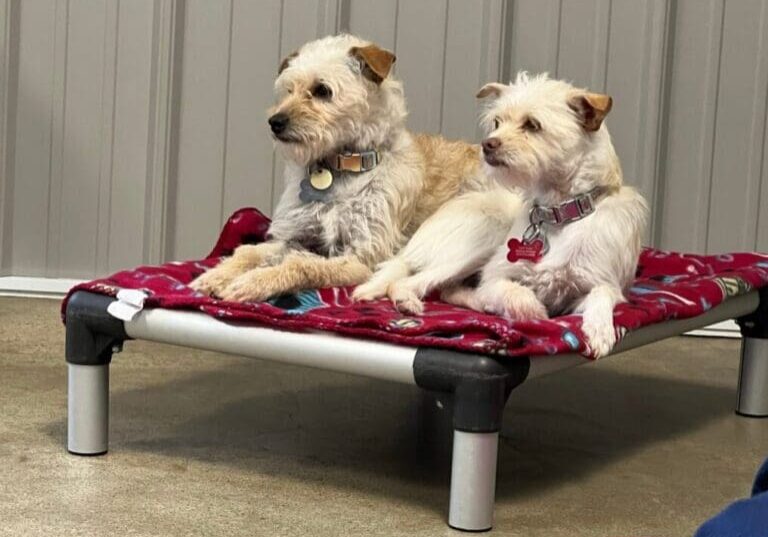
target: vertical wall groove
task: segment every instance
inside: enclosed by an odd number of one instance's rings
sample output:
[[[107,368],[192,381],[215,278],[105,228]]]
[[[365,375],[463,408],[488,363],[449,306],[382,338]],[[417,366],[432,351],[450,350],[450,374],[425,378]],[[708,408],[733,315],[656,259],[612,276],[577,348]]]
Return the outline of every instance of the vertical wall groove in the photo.
[[[53,47],[54,60],[50,125],[50,152],[48,156],[48,197],[46,205],[46,213],[48,217],[47,230],[45,238],[45,274],[49,276],[58,276],[60,268],[63,186],[64,144],[66,123],[67,75],[69,23],[69,0],[55,0],[55,21]]]
[[[563,0],[558,0],[557,8],[556,29],[555,33],[556,37],[554,48],[555,48],[555,57],[553,62],[555,67],[553,76],[559,77],[560,67],[560,47],[562,32],[561,33],[562,26]]]
[[[603,63],[602,80],[601,91],[606,91],[608,76],[608,64],[609,56],[608,52],[610,49],[611,37],[610,26],[612,18],[612,14],[613,0],[608,0],[608,6],[606,18],[605,44],[604,59]]]
[[[655,113],[656,124],[653,143],[653,156],[650,172],[653,176],[653,194],[649,201],[653,210],[648,232],[651,244],[658,244],[659,238],[659,230],[663,223],[660,216],[663,212],[663,192],[666,179],[665,170],[669,108],[670,84],[670,75],[674,59],[674,53],[671,46],[674,41],[675,24],[674,24],[677,4],[677,0],[670,0],[664,7],[663,40],[660,52],[660,62],[659,75],[657,83],[658,103]]]
[[[440,104],[439,127],[438,132],[444,132],[445,100],[445,77],[447,52],[450,11],[451,0],[445,0],[445,12],[443,32],[443,40],[442,45],[443,53],[442,58],[441,77],[442,83],[440,89]]]
[[[118,63],[119,15],[121,0],[106,4],[105,12],[104,49],[101,90],[101,143],[99,159],[98,187],[99,191],[96,219],[96,253],[94,265],[94,273],[105,273],[108,269],[112,200],[113,160],[115,133],[116,91]]]
[[[394,21],[395,19],[394,30],[393,43],[392,47],[394,52],[397,52],[396,45],[398,41],[398,26],[396,21],[400,20],[399,19],[400,7],[400,0],[395,0],[395,12]]]
[[[664,202],[665,198],[663,194],[667,183],[666,164],[668,153],[669,110],[672,85],[672,71],[675,61],[674,52],[677,6],[677,0],[672,0],[667,4],[667,9],[663,56],[664,60],[663,73],[660,81],[661,105],[658,112],[658,122],[656,148],[656,157],[655,168],[656,186],[653,199],[649,200],[653,208],[653,221],[650,235],[652,244],[660,244],[661,238],[661,228],[663,224],[662,216],[664,212]]]
[[[711,211],[711,204],[714,180],[715,149],[717,141],[717,130],[716,125],[718,113],[719,97],[719,86],[723,46],[723,39],[725,20],[725,1],[720,1],[720,20],[718,36],[717,52],[715,62],[716,68],[714,74],[714,95],[712,109],[712,125],[711,129],[712,133],[708,155],[709,157],[705,211],[703,230],[703,243],[700,247],[707,249],[709,242],[709,228],[708,224]]]
[[[234,5],[233,0],[229,0],[229,23],[227,53],[227,58],[224,111],[223,146],[225,149],[222,161],[220,180],[222,184],[219,206],[220,219],[225,218],[224,212],[226,193],[227,153],[228,132],[230,109],[230,94],[232,55],[233,25]]]
[[[0,276],[9,274],[11,266],[11,243],[13,219],[13,205],[11,201],[13,196],[15,141],[16,133],[16,96],[18,85],[19,0],[5,0],[0,3],[0,80],[6,83],[0,82]]]
[[[172,0],[154,3],[152,44],[152,66],[150,86],[150,103],[147,148],[147,161],[145,171],[145,211],[143,237],[143,262],[156,263],[167,260],[168,238],[167,228],[170,220],[175,213],[170,205],[171,195],[175,179],[178,150],[178,127],[180,96],[180,75],[183,47],[184,0]]]
[[[279,194],[278,193],[281,188],[282,183],[280,177],[282,170],[279,166],[278,162],[278,158],[274,150],[271,156],[269,169],[271,173],[271,188],[269,200],[270,210],[270,214],[272,214],[272,210],[277,203]],[[284,24],[283,26],[285,7],[285,0],[280,0],[278,39],[279,44],[277,48],[278,51],[274,66],[279,67],[283,57],[283,48],[282,50]]]

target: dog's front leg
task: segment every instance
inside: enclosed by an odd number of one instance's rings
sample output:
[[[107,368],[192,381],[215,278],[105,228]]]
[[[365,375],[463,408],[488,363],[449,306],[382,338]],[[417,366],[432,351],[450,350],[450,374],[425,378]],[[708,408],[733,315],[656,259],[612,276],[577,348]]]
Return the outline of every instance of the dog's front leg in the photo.
[[[615,305],[625,301],[622,292],[617,286],[604,284],[595,286],[575,309],[575,313],[583,313],[582,331],[592,352],[593,357],[600,358],[610,353],[616,342],[616,335],[613,320],[613,313]]]
[[[281,241],[270,241],[253,245],[242,245],[236,248],[232,256],[224,259],[217,265],[207,271],[191,282],[190,287],[204,294],[219,296],[234,279],[246,272],[257,267],[278,263],[287,250],[286,242]]]
[[[399,310],[414,314],[421,314],[423,310],[422,298],[432,290],[445,287],[478,271],[489,259],[504,239],[511,225],[522,209],[522,201],[519,195],[506,189],[493,190],[466,194],[446,204],[422,224],[407,244],[395,258],[380,265],[379,270],[369,282],[355,290],[355,299],[369,300],[388,295]]]
[[[221,297],[226,300],[242,302],[259,302],[278,295],[295,292],[304,289],[357,285],[371,276],[371,270],[353,255],[327,258],[305,252],[296,252],[286,255],[282,263],[271,267],[257,268],[239,276],[222,292]]]

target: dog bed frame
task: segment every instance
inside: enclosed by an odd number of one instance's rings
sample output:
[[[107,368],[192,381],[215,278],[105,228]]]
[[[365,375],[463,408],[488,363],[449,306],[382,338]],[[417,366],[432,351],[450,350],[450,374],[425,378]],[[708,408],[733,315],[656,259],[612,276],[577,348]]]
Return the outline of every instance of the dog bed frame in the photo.
[[[587,358],[577,354],[500,360],[485,355],[472,355],[444,349],[418,348],[349,338],[325,333],[297,333],[259,327],[229,324],[201,313],[160,309],[144,309],[130,321],[120,321],[106,312],[112,298],[79,290],[70,298],[67,308],[66,351],[68,366],[68,451],[78,455],[99,455],[108,452],[109,363],[114,352],[118,352],[126,339],[147,340],[325,369],[415,385],[427,390],[452,394],[454,398],[452,470],[448,524],[453,528],[471,531],[489,530],[492,526],[498,439],[504,406],[511,391],[527,380],[589,362]],[[628,334],[614,350],[615,354],[727,319],[738,319],[744,335],[736,410],[741,416],[768,417],[768,293],[753,291],[729,300],[700,316],[651,325]]]
[[[348,288],[313,291],[268,303],[250,304],[225,303],[196,293],[187,283],[243,243],[263,240],[270,221],[255,209],[241,209],[229,219],[212,253],[204,260],[143,267],[77,286],[63,303],[68,369],[68,451],[78,455],[101,455],[108,449],[109,363],[127,339],[141,339],[337,371],[408,384],[453,397],[453,445],[449,524],[460,530],[481,531],[492,527],[498,440],[504,406],[512,390],[523,382],[591,361],[580,327],[581,316],[565,316],[547,321],[511,324],[495,317],[428,300],[423,318],[403,317],[388,303],[352,304]],[[629,294],[629,302],[616,307],[614,322],[620,339],[612,355],[724,320],[737,319],[743,335],[736,413],[754,417],[768,417],[768,256],[760,254],[734,254],[702,256],[645,250],[641,257],[637,279]]]

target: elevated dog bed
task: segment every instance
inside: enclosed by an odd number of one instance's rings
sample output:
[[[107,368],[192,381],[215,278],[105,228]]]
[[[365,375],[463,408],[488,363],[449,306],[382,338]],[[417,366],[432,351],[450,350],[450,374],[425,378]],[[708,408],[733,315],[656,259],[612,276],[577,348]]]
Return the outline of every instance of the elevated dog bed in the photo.
[[[491,527],[494,490],[497,441],[503,407],[511,390],[527,379],[589,361],[590,352],[580,328],[581,316],[571,315],[548,320],[514,323],[428,299],[423,317],[402,316],[388,301],[352,303],[349,288],[307,290],[255,304],[229,303],[202,295],[187,286],[192,280],[242,244],[263,241],[270,221],[256,209],[241,209],[229,219],[213,251],[203,260],[136,268],[74,287],[61,307],[67,327],[67,360],[69,364],[69,451],[78,454],[100,454],[107,450],[108,363],[125,339],[145,339],[312,366],[419,385],[426,389],[454,394],[454,448],[449,523],[458,529],[481,530]],[[616,307],[614,321],[620,342],[612,354],[726,319],[738,319],[744,335],[738,413],[755,416],[768,416],[768,255],[744,253],[702,256],[645,249],[642,253],[635,282],[629,294],[629,302]]]

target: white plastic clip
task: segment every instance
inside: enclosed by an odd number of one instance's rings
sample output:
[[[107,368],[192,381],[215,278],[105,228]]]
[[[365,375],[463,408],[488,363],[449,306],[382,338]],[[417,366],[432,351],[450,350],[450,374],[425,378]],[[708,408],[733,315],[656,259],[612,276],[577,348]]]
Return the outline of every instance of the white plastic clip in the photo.
[[[144,302],[148,295],[142,291],[134,289],[121,289],[116,296],[117,300],[111,303],[107,309],[108,313],[114,317],[123,321],[131,321],[143,308]]]

